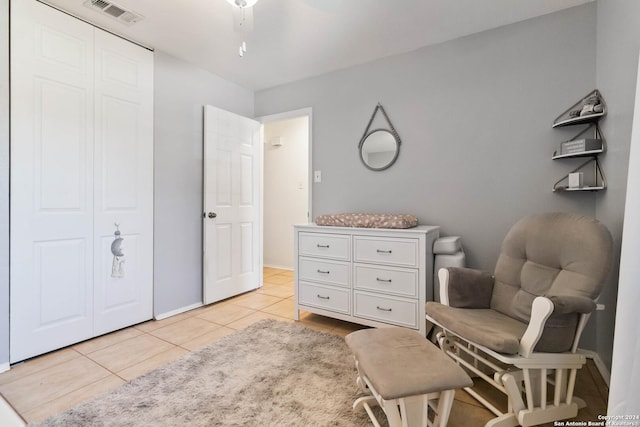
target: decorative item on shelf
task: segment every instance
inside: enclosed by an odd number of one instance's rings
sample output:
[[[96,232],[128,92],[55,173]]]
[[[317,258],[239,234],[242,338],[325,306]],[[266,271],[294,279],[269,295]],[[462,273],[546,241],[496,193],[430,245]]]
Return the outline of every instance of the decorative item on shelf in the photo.
[[[606,189],[606,179],[602,171],[598,158],[594,156],[556,182],[553,187],[553,192],[572,191],[596,191]],[[584,174],[581,170],[590,164],[593,164],[593,174]],[[585,184],[585,179],[590,176],[594,178],[587,184]],[[567,185],[559,185],[565,180],[567,181]]]
[[[600,154],[606,150],[606,147],[604,141],[597,123],[591,123],[587,128],[583,130],[568,141],[565,141],[560,144],[560,151],[556,150],[553,154],[552,159],[556,160],[557,159],[573,157],[577,157]],[[587,132],[593,130],[593,138],[589,138],[583,137]]]
[[[583,181],[584,173],[582,172],[574,172],[576,173],[572,173],[568,174],[568,184],[569,188],[579,188],[583,187]]]
[[[600,92],[596,89],[589,93],[578,102],[562,113],[553,121],[553,128],[558,127],[595,122],[607,114],[607,106]]]
[[[368,169],[375,171],[380,171],[389,168],[396,160],[398,156],[401,142],[400,138],[384,109],[379,102],[376,106],[358,146],[361,160]],[[389,125],[389,129],[379,128],[370,130],[371,125],[379,109]]]

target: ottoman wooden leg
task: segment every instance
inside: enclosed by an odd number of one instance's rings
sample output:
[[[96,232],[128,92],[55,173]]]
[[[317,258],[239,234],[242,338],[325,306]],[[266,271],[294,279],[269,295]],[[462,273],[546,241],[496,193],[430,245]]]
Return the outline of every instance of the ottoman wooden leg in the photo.
[[[447,425],[449,417],[453,403],[455,394],[455,390],[447,390],[440,393],[440,398],[438,404],[436,416],[433,425],[436,426],[441,426],[443,427]]]
[[[401,418],[406,421],[406,426],[427,426],[428,414],[428,409],[429,395],[420,395],[418,396],[412,396],[399,399],[400,403],[400,410]],[[398,424],[400,427],[402,424]]]

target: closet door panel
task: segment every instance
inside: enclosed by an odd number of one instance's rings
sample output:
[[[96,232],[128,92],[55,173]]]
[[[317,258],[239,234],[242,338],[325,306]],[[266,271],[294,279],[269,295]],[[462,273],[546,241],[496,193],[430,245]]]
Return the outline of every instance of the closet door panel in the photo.
[[[88,174],[87,151],[91,149],[88,143],[86,116],[88,93],[81,88],[36,77],[33,82],[35,87],[35,104],[39,107],[34,111],[35,139],[34,156],[35,164],[34,171],[36,210],[42,212],[76,212],[86,214],[89,207],[86,178]],[[73,122],[76,126],[69,126]]]
[[[95,81],[96,113],[94,209],[96,235],[94,277],[96,286],[95,311],[95,331],[97,335],[147,320],[152,317],[153,283],[153,54],[147,50],[100,30],[95,29]],[[117,227],[120,232],[123,257],[115,258],[112,248]]]
[[[93,333],[93,138],[94,131],[93,64],[93,27],[34,1],[13,1],[11,12],[12,26],[11,49],[11,127],[11,259],[10,263],[11,287],[11,326],[10,359],[15,362],[91,337]]]

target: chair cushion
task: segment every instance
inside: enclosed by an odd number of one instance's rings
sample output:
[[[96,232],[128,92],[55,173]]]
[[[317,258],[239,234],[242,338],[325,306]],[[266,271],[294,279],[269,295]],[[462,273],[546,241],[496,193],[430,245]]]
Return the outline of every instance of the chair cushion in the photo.
[[[611,235],[604,225],[592,218],[566,213],[546,213],[526,217],[516,223],[504,239],[494,273],[495,280],[490,308],[525,323],[529,321],[533,300],[538,296],[576,296],[594,299],[598,296],[611,265],[613,252]],[[578,313],[553,313],[546,323],[542,336],[535,350],[549,352],[564,352],[570,349],[575,336]]]
[[[474,269],[449,267],[448,293],[450,306],[460,308],[474,308],[485,309],[490,308],[490,304],[494,282],[494,277],[489,273]]]
[[[386,328],[359,330],[346,336],[346,342],[358,361],[360,368],[383,399],[388,400],[472,386],[473,382],[464,370],[438,348],[417,332],[405,328],[390,327]]]
[[[492,309],[474,309],[456,308],[433,302],[426,302],[426,314],[450,331],[475,343],[500,353],[509,354],[516,354],[519,349],[519,342],[527,327],[526,324]]]
[[[519,347],[519,343],[528,325],[492,309],[473,309],[452,307],[433,302],[427,302],[425,313],[452,332],[468,340],[498,352],[506,354],[517,354]],[[547,321],[543,333],[534,350],[538,352],[558,353],[569,351],[572,346],[578,319],[577,313],[559,314],[553,313]]]
[[[513,226],[504,239],[494,273],[495,280],[490,308],[514,318],[528,323],[533,300],[538,296],[554,296],[575,295],[593,299],[599,295],[604,279],[608,273],[612,260],[612,239],[608,230],[595,219],[567,213],[548,213],[525,217]],[[565,318],[567,327],[575,322],[573,315]],[[558,317],[556,327],[564,320]]]

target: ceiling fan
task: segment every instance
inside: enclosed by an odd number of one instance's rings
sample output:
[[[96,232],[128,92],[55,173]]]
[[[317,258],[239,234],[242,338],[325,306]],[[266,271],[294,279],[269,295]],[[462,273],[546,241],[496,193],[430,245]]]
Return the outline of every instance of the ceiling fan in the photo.
[[[253,7],[259,0],[227,0],[227,2],[233,6],[233,11],[234,31],[239,32],[249,32],[253,30]]]
[[[226,0],[232,7],[234,31],[240,33],[248,33],[252,31],[254,22],[253,15],[253,6],[260,0]],[[301,0],[305,3],[313,8],[322,9],[321,5],[323,5],[325,10],[327,6],[335,8],[336,2],[337,0],[330,1],[326,0]],[[243,57],[246,52],[246,42],[244,40],[238,50],[239,57]]]

